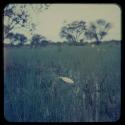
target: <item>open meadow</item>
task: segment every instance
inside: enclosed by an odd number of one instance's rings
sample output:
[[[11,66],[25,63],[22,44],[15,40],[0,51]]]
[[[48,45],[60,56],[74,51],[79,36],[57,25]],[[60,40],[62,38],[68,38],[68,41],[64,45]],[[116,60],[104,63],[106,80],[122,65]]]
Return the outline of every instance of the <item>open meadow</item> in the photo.
[[[114,43],[103,43],[99,45],[92,46],[88,44],[84,46],[54,45],[50,45],[45,47],[41,47],[33,48],[24,46],[19,48],[17,47],[8,48],[4,47],[4,113],[6,121],[35,122],[77,122],[110,121],[115,121],[119,119],[120,115],[121,79],[121,43]],[[58,78],[62,76],[70,78],[75,82],[71,84],[65,82]]]

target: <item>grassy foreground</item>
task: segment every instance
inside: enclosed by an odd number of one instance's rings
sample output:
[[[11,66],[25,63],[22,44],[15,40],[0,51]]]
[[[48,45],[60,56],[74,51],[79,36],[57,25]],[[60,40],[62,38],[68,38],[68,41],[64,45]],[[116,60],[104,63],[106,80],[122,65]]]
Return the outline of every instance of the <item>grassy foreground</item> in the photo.
[[[93,47],[89,45],[83,46],[68,46],[66,45],[61,47],[57,46],[50,46],[38,48],[30,48],[26,47],[20,48],[4,48],[4,111],[5,119],[9,121],[28,122],[81,122],[104,121],[115,121],[119,119],[120,115],[120,111],[121,75],[121,69],[120,71],[121,63],[120,44],[110,43],[106,44],[97,45]],[[74,84],[68,84],[58,78],[58,76],[65,76],[71,78],[74,82]]]

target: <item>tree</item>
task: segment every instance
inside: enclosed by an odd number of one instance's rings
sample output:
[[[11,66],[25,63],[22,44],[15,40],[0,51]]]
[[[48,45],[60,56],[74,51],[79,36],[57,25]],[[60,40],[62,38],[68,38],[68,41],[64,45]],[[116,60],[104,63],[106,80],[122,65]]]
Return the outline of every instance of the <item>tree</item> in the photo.
[[[37,34],[33,35],[33,36],[31,40],[31,46],[33,47],[42,46],[42,41],[44,45],[45,44],[46,38],[45,37],[38,34]]]
[[[68,25],[62,27],[60,34],[60,37],[65,38],[69,41],[67,42],[74,43],[79,42],[82,35],[83,38],[83,35],[86,29],[86,22],[82,21],[75,21],[70,24],[66,24]]]
[[[25,45],[23,44],[27,42],[27,37],[26,36],[22,34],[16,33],[14,38],[16,42],[17,41],[20,43],[17,45]]]
[[[42,40],[42,44],[41,45],[43,46],[47,46],[49,43],[50,42],[46,40]]]
[[[8,36],[9,41],[10,39],[10,44],[13,45],[23,45],[26,41],[27,43],[27,37],[24,35],[19,33],[13,34],[15,33],[9,33]]]
[[[29,13],[29,9],[35,11],[37,10],[40,11],[44,10],[48,8],[50,4],[9,4],[5,7],[4,12],[4,38],[7,38],[9,33],[12,33],[12,30],[16,27],[22,27],[27,28],[31,31],[33,27],[31,26],[35,25],[31,22],[30,18],[33,16]]]
[[[91,23],[89,27],[85,33],[85,35],[87,39],[92,39],[90,40],[95,39],[97,44],[99,44],[104,37],[105,36],[107,35],[109,30],[110,30],[112,26],[111,27],[111,23],[104,21],[106,20],[100,19],[99,20],[95,21],[97,22]]]
[[[24,27],[28,19],[28,14],[27,14],[25,9],[26,5],[22,4],[23,5],[10,4],[6,6],[4,10],[4,37],[7,38],[9,33],[11,33],[14,28],[14,27],[19,26],[23,27],[23,25]],[[19,8],[17,9],[20,9],[20,12],[16,12],[17,8],[18,6]]]

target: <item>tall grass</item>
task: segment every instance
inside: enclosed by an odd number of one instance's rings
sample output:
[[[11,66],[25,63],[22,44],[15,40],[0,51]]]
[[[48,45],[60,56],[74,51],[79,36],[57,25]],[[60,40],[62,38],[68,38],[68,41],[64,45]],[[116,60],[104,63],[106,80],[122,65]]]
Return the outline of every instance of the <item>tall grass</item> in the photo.
[[[113,42],[111,45],[109,44],[92,47],[88,45],[84,46],[69,46],[65,45],[60,48],[57,46],[51,46],[40,48],[29,48],[25,47],[21,48],[5,48],[4,53],[4,110],[5,118],[9,121],[32,122],[78,122],[107,121],[115,121],[119,119],[120,115],[120,94],[121,90],[120,85],[121,81],[120,76],[121,76],[120,65],[121,64],[120,60],[120,45],[115,45]],[[74,80],[74,84],[66,84],[57,77],[60,76],[66,76],[71,78]],[[100,51],[97,51],[97,48],[100,48]]]

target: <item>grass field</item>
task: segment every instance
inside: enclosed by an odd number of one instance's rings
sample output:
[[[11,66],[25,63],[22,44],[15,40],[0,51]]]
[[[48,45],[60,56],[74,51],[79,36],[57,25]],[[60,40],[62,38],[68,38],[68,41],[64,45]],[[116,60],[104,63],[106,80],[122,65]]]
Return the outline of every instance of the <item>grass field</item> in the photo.
[[[121,74],[121,52],[120,43],[117,44],[113,43],[108,43],[106,44],[96,45],[93,47],[89,45],[83,46],[71,46],[65,45],[61,47],[59,46],[51,46],[35,48],[26,47],[20,48],[4,48],[4,111],[5,119],[9,121],[30,122],[77,122],[108,121],[114,121],[118,120],[120,116],[120,112]],[[74,82],[74,84],[69,84],[65,82],[58,78],[58,76],[65,76],[71,78]]]

